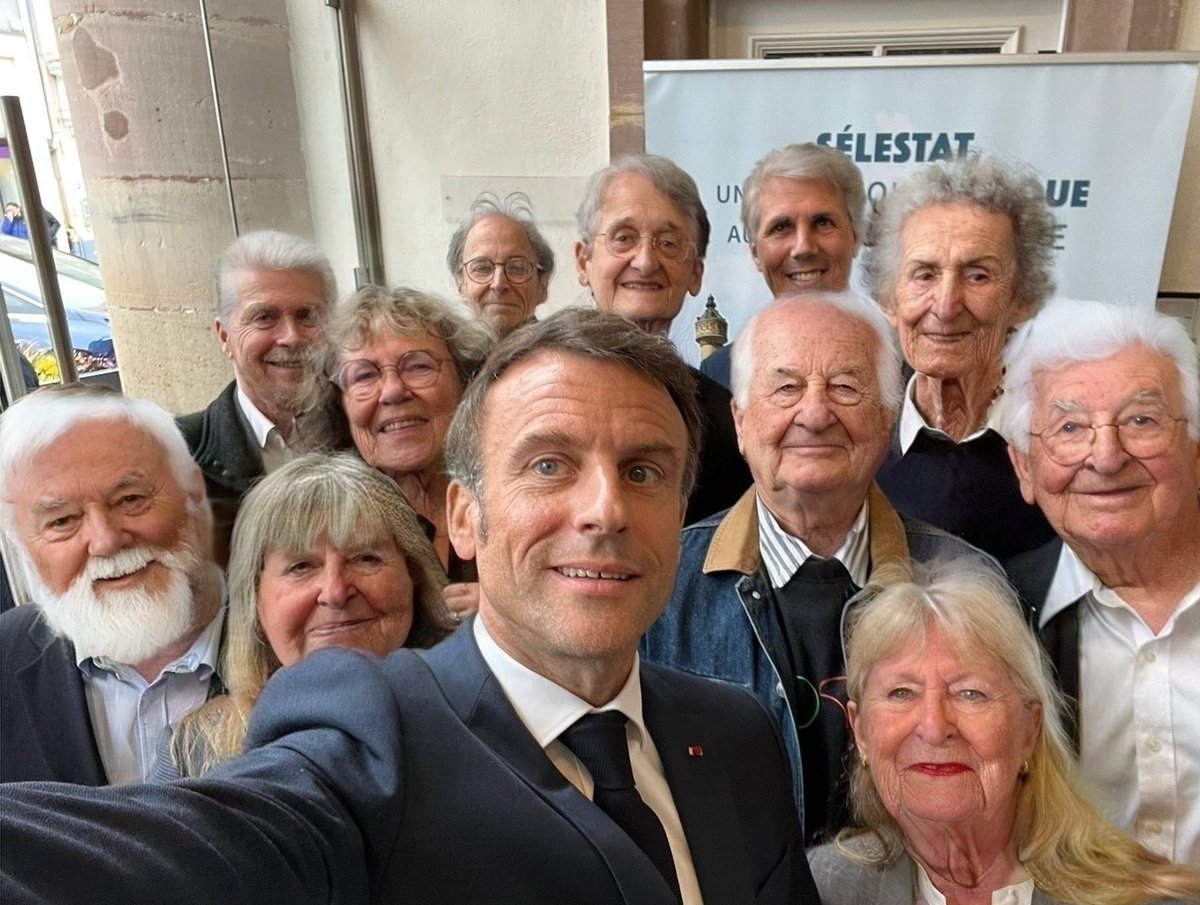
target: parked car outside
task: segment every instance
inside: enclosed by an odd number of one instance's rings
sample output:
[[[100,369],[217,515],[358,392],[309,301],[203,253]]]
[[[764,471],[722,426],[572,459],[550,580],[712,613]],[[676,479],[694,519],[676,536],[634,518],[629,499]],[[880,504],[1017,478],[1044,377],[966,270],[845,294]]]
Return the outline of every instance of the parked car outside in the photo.
[[[80,373],[113,369],[117,366],[105,296],[98,266],[90,261],[56,250],[53,255],[77,366]],[[26,240],[0,235],[0,288],[3,292],[13,334],[22,353],[34,363],[42,383],[57,379],[57,368],[39,364],[39,357],[53,362],[49,327],[30,247]]]

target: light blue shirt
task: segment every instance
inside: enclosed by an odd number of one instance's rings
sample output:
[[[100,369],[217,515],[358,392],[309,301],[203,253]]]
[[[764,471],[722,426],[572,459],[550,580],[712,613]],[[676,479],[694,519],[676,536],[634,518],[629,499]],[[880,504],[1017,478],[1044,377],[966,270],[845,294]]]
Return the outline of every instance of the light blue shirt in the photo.
[[[160,744],[166,732],[208,699],[211,680],[215,673],[225,613],[223,607],[183,655],[165,666],[157,678],[149,684],[134,667],[105,658],[77,654],[94,735],[104,769],[110,783],[114,785],[147,782],[154,776],[159,752],[169,757],[169,747]]]

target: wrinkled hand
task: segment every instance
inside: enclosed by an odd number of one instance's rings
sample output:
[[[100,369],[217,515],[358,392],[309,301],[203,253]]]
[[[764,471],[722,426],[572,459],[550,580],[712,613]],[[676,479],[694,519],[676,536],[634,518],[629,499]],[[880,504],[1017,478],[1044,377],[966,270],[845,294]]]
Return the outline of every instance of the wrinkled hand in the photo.
[[[477,611],[479,603],[479,586],[477,582],[455,583],[447,585],[443,590],[443,598],[454,622],[459,624]]]

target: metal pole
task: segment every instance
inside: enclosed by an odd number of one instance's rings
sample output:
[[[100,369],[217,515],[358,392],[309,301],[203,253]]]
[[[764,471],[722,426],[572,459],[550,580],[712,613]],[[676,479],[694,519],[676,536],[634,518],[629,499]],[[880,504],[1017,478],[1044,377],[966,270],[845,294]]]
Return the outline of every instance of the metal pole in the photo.
[[[0,287],[0,375],[5,393],[5,397],[10,405],[25,394],[26,390],[19,358],[11,328],[3,289]]]
[[[325,0],[326,5],[335,9],[339,44],[339,65],[342,82],[342,103],[346,129],[347,154],[351,180],[353,216],[355,220],[359,265],[355,270],[356,285],[360,287],[367,283],[382,283],[383,270],[378,202],[368,130],[359,53],[355,0]]]
[[[227,198],[234,235],[239,235],[239,229],[236,205],[221,112],[221,108],[213,55],[211,37],[207,17],[206,0],[198,0],[212,97],[214,102],[214,109],[217,133],[221,152],[221,160],[225,181]]]
[[[35,176],[34,165],[19,99],[13,95],[0,98],[21,202],[25,217],[34,265],[37,271],[45,313],[62,383],[72,383],[78,379],[69,332],[53,259],[49,234]]]

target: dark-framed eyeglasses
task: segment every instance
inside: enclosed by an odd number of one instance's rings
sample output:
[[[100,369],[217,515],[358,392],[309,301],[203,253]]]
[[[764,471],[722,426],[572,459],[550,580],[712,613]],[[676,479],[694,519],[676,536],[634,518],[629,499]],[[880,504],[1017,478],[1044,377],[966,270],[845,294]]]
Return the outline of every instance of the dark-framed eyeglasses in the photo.
[[[344,393],[359,398],[370,398],[381,392],[385,371],[393,370],[402,383],[410,389],[421,389],[430,387],[439,380],[441,370],[450,359],[440,359],[423,350],[415,350],[404,354],[394,364],[384,365],[365,359],[348,360],[340,366],[330,379]]]
[[[1169,416],[1159,408],[1140,408],[1124,412],[1113,422],[1100,424],[1092,423],[1090,413],[1069,412],[1040,432],[1030,431],[1030,435],[1039,438],[1048,456],[1059,465],[1070,466],[1082,463],[1091,454],[1098,430],[1110,427],[1116,431],[1118,443],[1132,457],[1142,459],[1153,458],[1166,452],[1170,447],[1179,423],[1186,423],[1188,419]]]
[[[636,254],[643,241],[648,241],[662,259],[675,261],[682,259],[694,249],[694,243],[679,232],[672,230],[665,230],[654,233],[639,231],[631,227],[619,227],[605,232],[597,233],[597,238],[603,240],[610,254],[619,258],[629,258]]]
[[[493,278],[496,269],[500,267],[511,284],[521,284],[526,282],[537,272],[544,268],[522,256],[512,256],[503,261],[494,261],[486,257],[480,256],[463,263],[461,267],[469,279],[477,283],[489,283]]]

